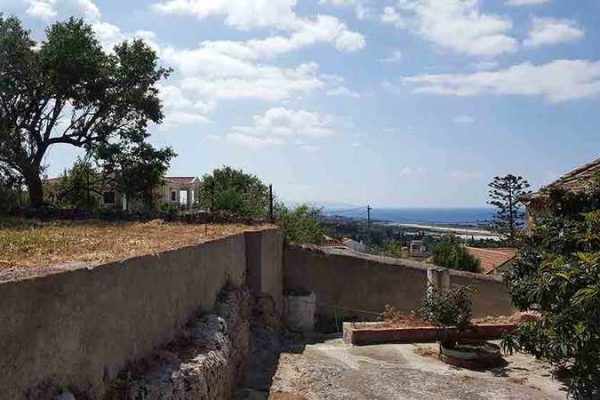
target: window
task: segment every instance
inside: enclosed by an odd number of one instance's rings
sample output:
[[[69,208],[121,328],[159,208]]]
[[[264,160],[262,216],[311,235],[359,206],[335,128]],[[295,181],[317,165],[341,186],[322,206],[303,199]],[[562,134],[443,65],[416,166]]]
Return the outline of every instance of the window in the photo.
[[[115,202],[115,193],[114,191],[112,192],[104,192],[103,195],[103,200],[104,204],[114,204]]]
[[[171,191],[171,201],[174,202],[177,200],[177,195],[176,191]]]

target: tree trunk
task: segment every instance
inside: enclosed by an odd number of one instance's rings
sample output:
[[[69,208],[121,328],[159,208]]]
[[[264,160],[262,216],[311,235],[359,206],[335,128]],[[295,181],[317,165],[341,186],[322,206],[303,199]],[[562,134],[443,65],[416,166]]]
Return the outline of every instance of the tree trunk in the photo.
[[[28,174],[25,178],[27,188],[29,193],[30,203],[33,208],[39,208],[44,204],[43,197],[43,188],[42,181],[39,174],[31,173],[33,174]]]

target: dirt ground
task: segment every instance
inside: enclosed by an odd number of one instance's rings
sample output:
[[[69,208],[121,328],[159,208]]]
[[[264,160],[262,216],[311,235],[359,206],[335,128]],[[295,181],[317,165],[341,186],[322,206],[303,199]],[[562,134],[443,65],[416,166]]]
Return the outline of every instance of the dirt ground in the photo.
[[[437,344],[401,345],[397,344],[355,347],[344,344],[340,338],[315,345],[308,345],[301,354],[281,354],[278,369],[274,377],[269,399],[274,400],[292,399],[297,400],[421,400],[510,400],[564,400],[568,397],[562,383],[552,378],[549,367],[529,356],[518,354],[506,357],[507,364],[503,367],[485,371],[474,371],[448,366],[437,359]]]
[[[222,224],[196,225],[176,223],[165,223],[160,220],[144,222],[66,221],[43,222],[17,219],[0,220],[0,282],[79,268],[83,265],[93,265],[142,255],[153,254],[196,244],[212,239],[232,235],[261,227],[236,224]]]

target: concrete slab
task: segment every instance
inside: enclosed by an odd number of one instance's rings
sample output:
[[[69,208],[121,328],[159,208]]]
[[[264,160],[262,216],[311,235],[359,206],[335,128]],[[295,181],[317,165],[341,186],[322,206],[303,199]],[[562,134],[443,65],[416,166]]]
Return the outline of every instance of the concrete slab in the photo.
[[[487,371],[474,371],[448,366],[437,359],[437,344],[391,344],[355,347],[343,343],[340,338],[313,345],[307,345],[301,353],[295,354],[287,353],[281,355],[279,365],[272,384],[270,400],[292,399],[318,400],[409,400],[416,399],[439,400],[509,400],[539,400],[543,399],[566,400],[566,391],[561,382],[554,380],[547,365],[528,356],[520,354],[509,356],[505,367]]]

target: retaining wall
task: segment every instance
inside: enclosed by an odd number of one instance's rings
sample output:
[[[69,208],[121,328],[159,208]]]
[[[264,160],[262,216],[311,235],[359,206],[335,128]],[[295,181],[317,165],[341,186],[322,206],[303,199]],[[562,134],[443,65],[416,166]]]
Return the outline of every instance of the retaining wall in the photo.
[[[289,291],[297,290],[315,292],[317,300],[317,314],[327,319],[337,319],[357,317],[363,320],[375,320],[387,305],[392,305],[401,312],[408,313],[419,307],[424,296],[427,285],[427,271],[432,265],[415,261],[368,255],[336,249],[322,248],[311,246],[288,246],[284,252],[284,269],[285,289]],[[452,287],[470,285],[477,288],[478,292],[473,299],[473,311],[475,317],[494,315],[509,315],[514,312],[508,292],[500,278],[458,271],[450,271]]]
[[[99,398],[106,390],[106,386],[127,363],[143,357],[160,345],[169,342],[180,328],[199,310],[208,311],[213,308],[217,294],[228,282],[236,286],[245,286],[247,273],[246,237],[243,233],[193,246],[153,255],[138,257],[85,269],[80,269],[31,279],[0,284],[0,399],[16,400],[25,398],[25,391],[46,382],[73,387],[90,393],[93,398]],[[266,252],[259,252],[262,259],[250,263],[252,268],[260,268],[268,264],[270,269],[282,269],[276,258],[271,260]],[[272,228],[255,233],[267,243],[280,241],[280,233]],[[265,286],[271,287],[277,284],[266,282]]]

